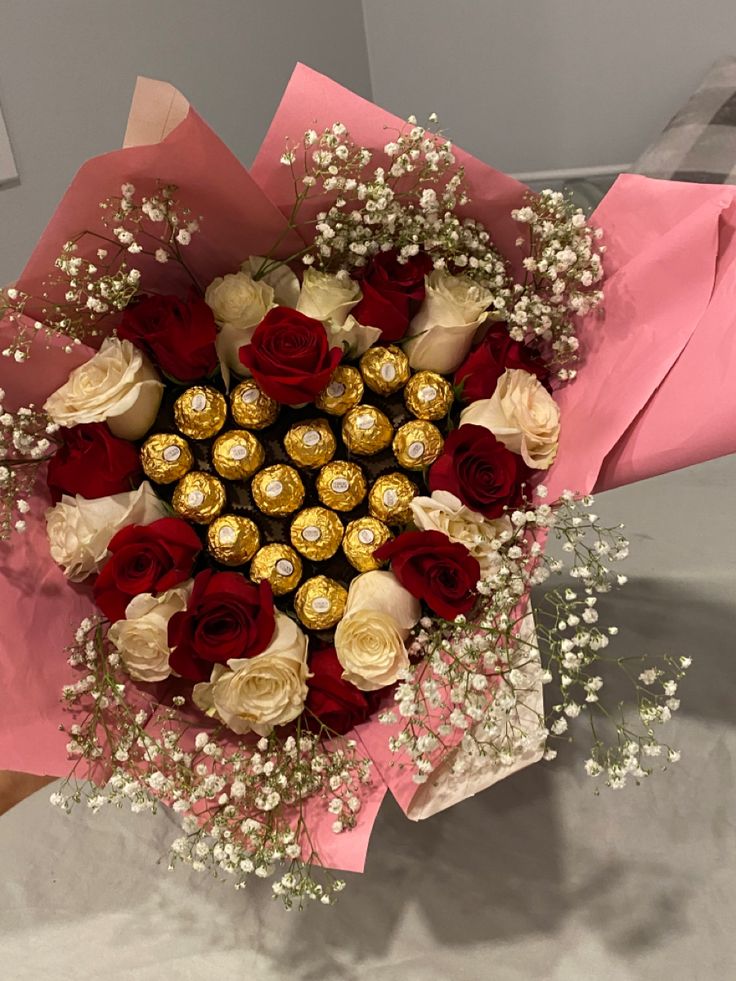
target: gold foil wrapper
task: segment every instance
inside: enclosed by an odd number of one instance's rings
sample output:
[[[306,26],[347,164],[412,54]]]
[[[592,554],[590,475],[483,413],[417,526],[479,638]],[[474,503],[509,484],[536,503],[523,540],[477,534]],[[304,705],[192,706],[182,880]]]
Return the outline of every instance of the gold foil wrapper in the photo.
[[[262,429],[272,424],[279,415],[279,404],[264,393],[253,379],[249,378],[237,385],[231,393],[230,402],[232,415],[237,425],[249,429]]]
[[[210,438],[219,432],[224,425],[227,413],[227,405],[223,396],[213,388],[206,386],[195,386],[188,389],[175,400],[174,407],[174,415],[177,428],[185,435],[198,440]]]
[[[334,455],[337,447],[336,439],[327,421],[323,419],[314,419],[297,423],[291,426],[284,438],[284,447],[289,457],[298,465],[309,468],[319,467],[330,461]]]
[[[411,502],[418,494],[418,488],[406,475],[395,472],[379,477],[373,484],[369,493],[369,511],[372,516],[388,524],[404,524],[411,520],[412,514],[410,506]]]
[[[226,498],[224,487],[221,481],[215,476],[198,471],[188,472],[180,481],[175,488],[172,500],[173,509],[182,517],[199,524],[209,524],[219,515],[225,506]]]
[[[250,477],[263,465],[265,458],[265,451],[259,440],[249,432],[245,430],[231,430],[220,435],[216,438],[212,447],[212,462],[217,473],[224,478],[231,480],[240,480]]]
[[[439,420],[448,414],[454,398],[452,387],[445,378],[435,372],[424,370],[413,375],[405,387],[404,392],[404,400],[409,411],[419,419],[428,420]]]
[[[154,434],[146,440],[141,449],[140,459],[144,471],[147,477],[153,481],[162,484],[171,483],[182,478],[192,467],[194,462],[190,447],[186,440],[177,434]]]
[[[410,370],[408,358],[401,349],[396,346],[392,345],[387,347],[372,347],[364,353],[359,362],[361,371],[365,384],[375,393],[383,395],[389,395],[401,389],[407,382],[410,376]]]
[[[330,629],[343,617],[347,599],[347,590],[340,584],[334,580],[324,576],[316,576],[305,581],[298,590],[294,599],[295,611],[302,624],[309,629],[318,631]]]
[[[347,365],[340,365],[334,371],[326,388],[320,393],[315,401],[316,407],[326,413],[339,416],[344,415],[347,411],[360,403],[364,392],[364,383],[359,371],[355,368]]]
[[[305,557],[314,561],[323,561],[330,558],[337,552],[343,537],[343,525],[337,514],[323,507],[309,507],[298,513],[291,523],[290,536],[292,546]]]
[[[263,546],[254,556],[249,571],[250,578],[256,583],[267,579],[271,585],[274,595],[278,596],[286,594],[295,589],[302,577],[303,567],[300,557],[290,546],[278,543]]]
[[[348,511],[358,506],[363,500],[367,493],[367,484],[361,467],[357,463],[346,461],[334,461],[325,465],[319,472],[316,482],[316,488],[318,496],[323,505],[338,511]]]
[[[373,552],[393,537],[387,525],[376,518],[367,516],[350,522],[346,528],[342,543],[343,552],[352,566],[360,572],[374,571],[380,567],[380,563],[374,559]]]
[[[393,441],[393,448],[394,454],[399,464],[407,469],[421,470],[432,464],[441,454],[444,441],[439,429],[432,423],[424,420],[413,420],[402,425],[397,431]]]
[[[207,534],[208,549],[215,559],[225,565],[233,567],[245,565],[253,556],[260,545],[260,534],[257,526],[250,518],[229,514],[216,518],[209,526]]]
[[[342,428],[342,438],[349,451],[358,455],[373,455],[385,449],[391,442],[393,434],[393,428],[387,416],[373,405],[362,404],[353,408],[343,417]]]
[[[303,504],[305,493],[304,486],[298,472],[293,467],[283,464],[274,464],[258,472],[253,478],[251,485],[251,492],[256,506],[264,513],[270,515],[285,515],[297,510]]]

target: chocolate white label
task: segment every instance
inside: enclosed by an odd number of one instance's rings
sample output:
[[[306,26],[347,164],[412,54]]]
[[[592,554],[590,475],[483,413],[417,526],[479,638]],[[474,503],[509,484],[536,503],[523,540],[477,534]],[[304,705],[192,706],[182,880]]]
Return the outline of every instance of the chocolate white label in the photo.
[[[167,462],[175,462],[181,457],[181,451],[180,447],[171,445],[165,448],[162,455]]]
[[[283,491],[283,485],[281,481],[277,480],[273,480],[268,483],[265,489],[265,492],[268,497],[274,498],[279,496]]]
[[[374,416],[366,413],[366,414],[359,415],[356,421],[356,427],[361,430],[367,431],[373,428],[375,424]]]
[[[345,392],[345,385],[339,382],[332,381],[328,386],[326,390],[328,395],[333,398],[338,398],[342,396]]]
[[[241,401],[245,404],[249,405],[253,404],[257,402],[259,398],[259,393],[257,389],[253,388],[249,388],[244,391],[241,396]]]
[[[191,406],[192,410],[197,412],[201,412],[206,408],[207,404],[207,399],[205,393],[197,393],[192,399]]]
[[[349,488],[349,481],[343,477],[336,477],[331,483],[331,489],[336,493],[341,494],[347,492]]]
[[[358,538],[361,543],[365,545],[368,545],[373,543],[375,539],[374,531],[366,528],[360,530],[358,534]]]
[[[437,396],[437,389],[430,385],[420,387],[418,395],[419,400],[423,402],[432,402]]]
[[[380,374],[383,379],[388,382],[392,382],[396,376],[396,369],[394,365],[390,363],[386,363],[380,367]]]
[[[247,455],[247,450],[245,446],[236,444],[230,450],[230,458],[237,461],[244,459]]]
[[[308,430],[304,435],[302,441],[304,446],[311,447],[317,445],[320,441],[320,433],[316,430]]]
[[[326,597],[316,597],[311,604],[313,611],[319,614],[325,613],[329,611],[331,607],[331,601]]]
[[[384,492],[383,497],[383,504],[388,508],[395,507],[398,502],[398,496],[396,491],[392,489],[389,489]]]
[[[302,538],[308,542],[317,542],[321,537],[321,530],[316,526],[307,526],[302,531]]]
[[[287,577],[292,575],[294,571],[294,567],[292,562],[286,559],[281,559],[277,561],[275,568],[278,574],[284,577]]]
[[[199,507],[204,501],[204,493],[199,490],[191,490],[187,496],[187,504],[192,507]]]
[[[419,459],[423,454],[425,450],[425,447],[423,443],[419,441],[413,441],[408,447],[408,456],[413,460]]]
[[[236,541],[236,530],[229,526],[225,526],[219,530],[218,539],[220,544],[231,544]]]

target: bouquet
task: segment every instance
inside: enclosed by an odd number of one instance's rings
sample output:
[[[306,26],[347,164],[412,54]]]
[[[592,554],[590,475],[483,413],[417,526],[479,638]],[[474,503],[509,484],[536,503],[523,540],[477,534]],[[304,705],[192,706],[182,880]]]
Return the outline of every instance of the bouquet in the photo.
[[[677,690],[690,658],[610,655],[617,628],[604,624],[598,598],[626,580],[613,570],[629,547],[619,528],[605,528],[591,511],[593,490],[732,449],[733,429],[717,423],[697,446],[662,437],[661,414],[668,416],[696,323],[710,319],[726,252],[716,236],[733,192],[700,188],[675,192],[639,178],[621,181],[627,195],[669,215],[643,246],[615,189],[592,224],[558,191],[537,195],[454,148],[440,132],[392,117],[301,66],[296,72],[258,158],[249,174],[171,86],[140,79],[123,150],[90,161],[80,170],[18,283],[3,299],[2,529],[6,537],[2,594],[10,616],[3,645],[4,765],[69,776],[53,803],[128,804],[137,811],[169,806],[182,820],[171,858],[231,876],[237,887],[266,876],[287,906],[313,898],[328,904],[345,883],[328,869],[360,870],[383,793],[390,788],[410,818],[423,818],[554,752],[576,717],[587,714],[594,741],[585,769],[614,789],[679,756],[657,733],[678,706]],[[633,721],[604,699],[602,662],[609,660],[632,681]]]

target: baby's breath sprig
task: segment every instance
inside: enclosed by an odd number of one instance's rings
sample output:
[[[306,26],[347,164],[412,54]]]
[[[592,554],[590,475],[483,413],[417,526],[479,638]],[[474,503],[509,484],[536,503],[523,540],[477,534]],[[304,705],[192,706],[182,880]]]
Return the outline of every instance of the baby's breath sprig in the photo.
[[[4,409],[2,402],[6,394],[0,388],[0,541],[7,540],[14,530],[23,533],[26,529],[26,517],[30,509],[30,500],[40,467],[53,454],[55,447],[54,435],[58,428],[44,412],[31,405],[23,407],[12,413]]]

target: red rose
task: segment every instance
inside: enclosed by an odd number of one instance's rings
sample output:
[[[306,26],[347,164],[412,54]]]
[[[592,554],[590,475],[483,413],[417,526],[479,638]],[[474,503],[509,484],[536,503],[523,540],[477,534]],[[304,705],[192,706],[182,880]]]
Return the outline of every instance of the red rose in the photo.
[[[317,728],[315,722],[320,723],[339,734],[343,734],[358,724],[366,720],[370,711],[368,702],[363,692],[350,683],[342,679],[343,669],[338,660],[334,648],[325,648],[310,654],[308,668],[312,675],[308,680],[305,721],[313,728]]]
[[[546,381],[549,375],[548,369],[539,355],[526,345],[511,339],[505,325],[501,324],[494,324],[477,347],[470,352],[464,362],[456,371],[454,381],[457,386],[464,380],[461,396],[462,401],[469,402],[492,397],[499,377],[507,368],[522,369],[534,374],[542,381]]]
[[[361,279],[362,299],[351,312],[360,324],[381,328],[382,333],[380,341],[385,343],[398,340],[406,334],[411,319],[425,297],[425,276],[432,268],[432,261],[425,252],[409,258],[406,263],[399,263],[397,253],[390,251],[380,253],[372,259]]]
[[[378,561],[390,561],[392,571],[401,584],[415,597],[424,601],[434,613],[447,620],[453,620],[460,614],[465,614],[471,610],[477,598],[476,586],[481,574],[479,562],[463,544],[450,541],[446,535],[437,531],[413,531],[404,533],[374,551],[374,556]]]
[[[505,506],[517,506],[521,499],[521,485],[528,472],[520,456],[510,451],[486,428],[471,423],[450,432],[445,442],[443,453],[430,470],[429,481],[431,490],[449,490],[468,507],[490,518],[500,517]]]
[[[179,381],[188,382],[204,378],[211,374],[217,365],[215,344],[217,329],[211,309],[201,298],[193,296],[187,302],[172,295],[146,296],[141,301],[125,310],[118,331],[119,337],[130,341],[147,355],[168,375]]]
[[[177,518],[162,518],[146,526],[132,525],[122,528],[110,541],[108,549],[111,554],[94,584],[94,598],[99,608],[113,622],[124,618],[126,608],[131,599],[138,594],[163,592],[183,582],[191,575],[195,559],[202,546],[199,538],[189,523]]]
[[[249,370],[262,390],[269,396],[282,404],[297,405],[312,401],[326,386],[332,373],[342,358],[342,351],[338,346],[330,349],[323,323],[288,307],[276,307],[269,311],[253,333],[250,344],[242,346],[239,351],[240,360]]]
[[[53,501],[58,501],[63,494],[80,495],[88,499],[95,499],[131,490],[142,475],[138,449],[132,442],[113,436],[106,423],[92,423],[60,430],[62,444],[48,463],[47,482]]]
[[[275,621],[271,587],[266,579],[255,585],[239,573],[206,570],[196,575],[192,592],[186,610],[173,614],[168,625],[168,642],[171,649],[170,666],[182,677],[195,682],[209,680],[213,663],[225,663],[232,658],[248,658],[261,653],[268,645],[274,633]]]

